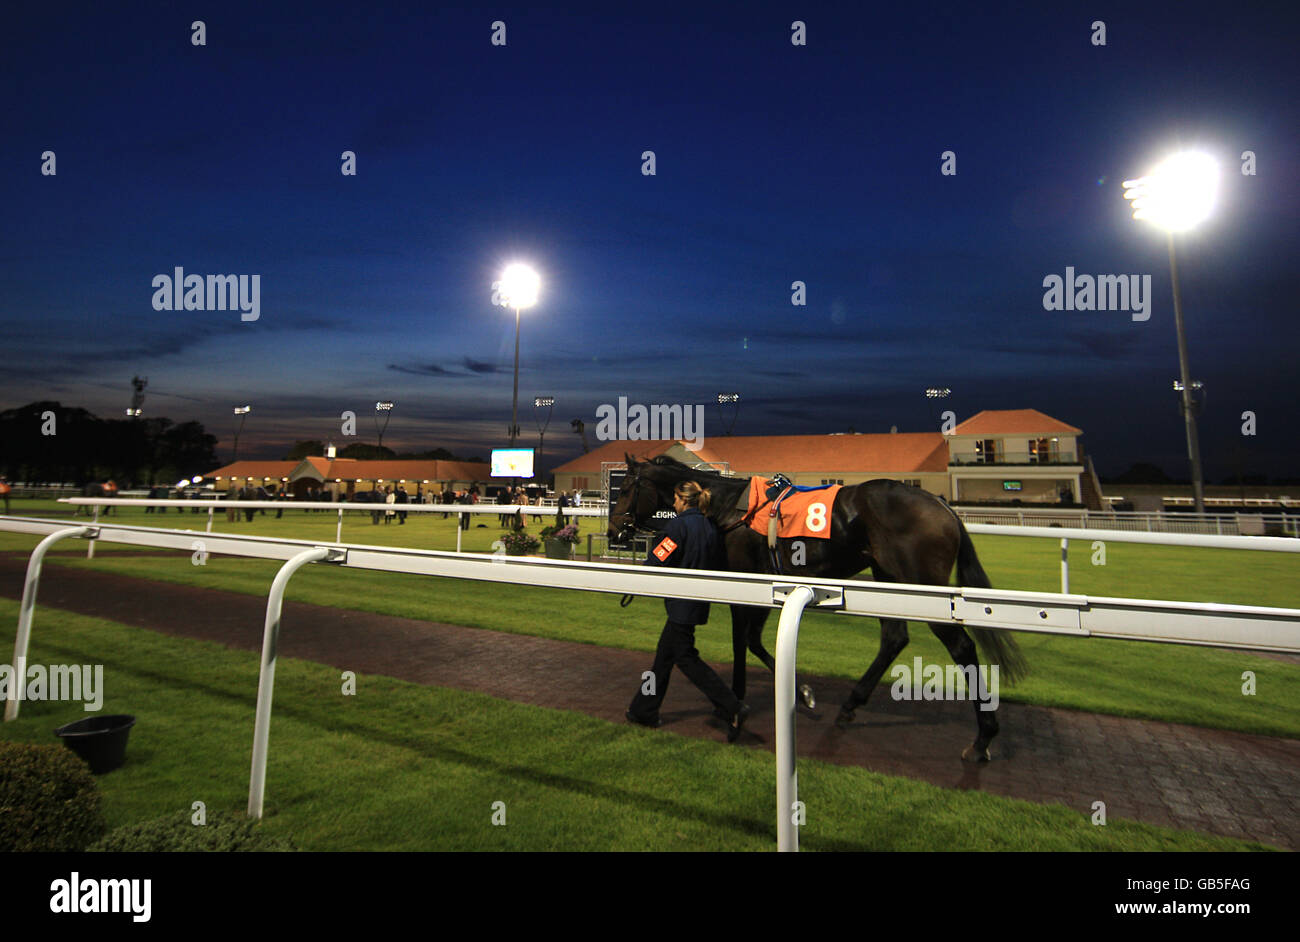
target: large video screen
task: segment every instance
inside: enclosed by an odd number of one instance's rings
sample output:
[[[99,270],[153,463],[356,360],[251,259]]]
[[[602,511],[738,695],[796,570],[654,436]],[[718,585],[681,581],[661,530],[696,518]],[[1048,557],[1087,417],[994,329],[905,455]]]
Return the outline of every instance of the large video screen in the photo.
[[[534,451],[530,448],[517,448],[513,449],[494,449],[491,454],[491,477],[520,478],[532,478],[534,474]]]

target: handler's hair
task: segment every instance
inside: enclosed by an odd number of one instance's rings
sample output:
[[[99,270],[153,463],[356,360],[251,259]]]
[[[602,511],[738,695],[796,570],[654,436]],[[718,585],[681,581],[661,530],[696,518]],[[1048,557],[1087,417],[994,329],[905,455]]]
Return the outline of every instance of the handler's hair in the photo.
[[[703,488],[694,481],[682,481],[677,484],[674,490],[675,495],[683,499],[689,507],[697,508],[703,514],[707,515],[711,497],[710,491]]]

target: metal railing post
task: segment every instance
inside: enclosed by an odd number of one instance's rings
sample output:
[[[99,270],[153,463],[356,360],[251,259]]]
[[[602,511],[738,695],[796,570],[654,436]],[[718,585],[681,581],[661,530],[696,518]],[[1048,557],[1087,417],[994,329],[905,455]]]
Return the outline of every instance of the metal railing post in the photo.
[[[262,817],[271,710],[283,597],[288,581],[297,570],[308,563],[324,560],[341,551],[318,547],[298,554],[285,562],[274,579],[268,597],[256,711],[249,794],[248,813],[254,820]]]
[[[214,508],[211,506],[209,506],[208,513],[208,517],[207,521],[206,532],[211,532],[213,523],[213,518]]]
[[[91,527],[81,526],[60,530],[50,534],[38,543],[29,559],[24,585],[12,665],[14,672],[5,706],[4,720],[8,722],[18,718],[20,708],[19,685],[25,685],[27,656],[38,586],[45,554],[54,543],[71,536],[83,536],[93,532]]]
[[[462,551],[463,513],[457,510],[456,517],[457,538],[456,545],[456,552],[459,553]]]
[[[338,510],[338,518],[336,534],[336,543],[341,543],[341,532],[343,520],[344,509],[341,506]]]
[[[87,559],[93,559],[94,555],[95,543],[94,539],[91,539],[88,544]],[[92,526],[97,526],[100,514],[101,505],[95,505]]]
[[[1061,594],[1069,594],[1069,571],[1068,552],[1069,540],[1063,537],[1060,542],[1061,548]]]
[[[775,691],[776,702],[777,830],[779,852],[798,852],[798,834],[795,822],[797,794],[797,774],[795,764],[795,721],[796,653],[801,616],[805,607],[814,597],[813,591],[805,586],[796,586],[783,604],[777,632]]]

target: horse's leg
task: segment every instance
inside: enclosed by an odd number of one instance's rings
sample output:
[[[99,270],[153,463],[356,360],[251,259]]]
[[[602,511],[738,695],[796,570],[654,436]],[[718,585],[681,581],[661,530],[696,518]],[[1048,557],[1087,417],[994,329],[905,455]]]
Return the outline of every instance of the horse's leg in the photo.
[[[750,610],[747,606],[732,605],[733,673],[732,689],[738,699],[744,701],[747,686],[746,645],[750,620]]]
[[[964,760],[983,762],[990,761],[988,746],[999,730],[995,709],[986,708],[991,702],[980,675],[977,648],[962,626],[944,623],[929,623],[932,630],[949,651],[955,664],[966,672],[968,690],[976,715],[978,731],[977,739],[961,753]],[[971,680],[976,685],[972,693]]]
[[[881,619],[881,645],[877,657],[852,690],[849,697],[842,706],[836,720],[836,726],[843,728],[854,719],[856,709],[865,704],[884,672],[908,644],[909,638],[906,622],[898,619]]]
[[[748,642],[749,649],[774,675],[776,671],[776,660],[763,644],[762,635],[763,630],[770,614],[770,609],[754,609],[754,616],[749,629]],[[797,692],[803,705],[811,710],[815,708],[816,702],[814,692],[809,684],[797,684]]]

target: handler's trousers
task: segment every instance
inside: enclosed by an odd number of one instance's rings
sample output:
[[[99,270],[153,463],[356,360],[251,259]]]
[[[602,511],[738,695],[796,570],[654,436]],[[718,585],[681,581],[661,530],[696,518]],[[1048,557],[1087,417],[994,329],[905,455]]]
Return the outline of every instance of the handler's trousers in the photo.
[[[668,685],[672,668],[678,667],[716,707],[733,716],[740,710],[740,703],[731,688],[706,664],[700,659],[694,638],[695,626],[674,622],[668,619],[661,635],[653,666],[653,694],[644,693],[649,684],[649,677],[643,681],[629,708],[630,712],[642,722],[652,722],[657,719]]]

